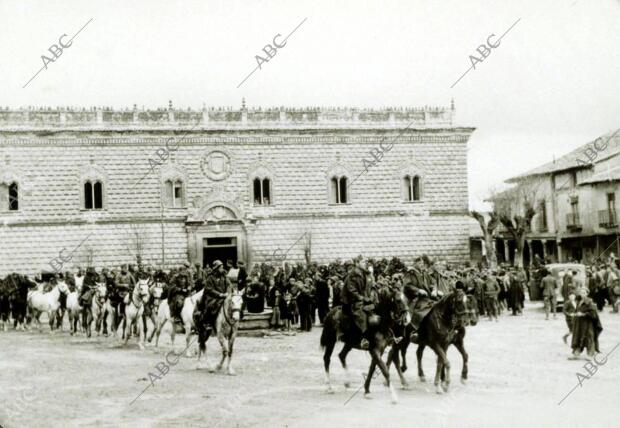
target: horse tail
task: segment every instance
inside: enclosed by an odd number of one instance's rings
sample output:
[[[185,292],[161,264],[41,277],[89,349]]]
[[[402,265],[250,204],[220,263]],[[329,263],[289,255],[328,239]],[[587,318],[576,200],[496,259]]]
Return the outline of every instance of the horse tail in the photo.
[[[320,339],[320,348],[323,349],[329,345],[334,344],[337,340],[337,329],[334,309],[327,314],[324,320],[322,333]]]

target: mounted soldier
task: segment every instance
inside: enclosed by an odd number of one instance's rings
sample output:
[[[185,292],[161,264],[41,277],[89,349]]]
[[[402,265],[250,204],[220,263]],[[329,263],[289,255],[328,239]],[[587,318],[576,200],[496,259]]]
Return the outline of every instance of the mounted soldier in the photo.
[[[368,327],[368,315],[366,306],[373,303],[367,281],[367,260],[360,255],[355,261],[355,265],[346,276],[344,285],[341,291],[342,312],[345,318],[345,327],[345,331],[357,329],[357,333],[362,337],[360,344],[360,349],[368,349],[369,344],[367,339],[364,336]]]
[[[206,281],[203,294],[201,299],[196,306],[194,314],[194,319],[197,326],[201,326],[209,330],[213,329],[217,315],[227,295],[228,290],[232,285],[226,274],[223,264],[220,260],[213,261],[213,269]]]
[[[86,272],[83,283],[81,292],[79,298],[80,305],[84,308],[90,307],[92,301],[92,297],[94,293],[96,286],[97,275],[96,271],[94,267],[89,267]]]
[[[168,296],[168,304],[170,309],[170,313],[173,318],[175,323],[181,325],[183,324],[181,317],[181,311],[182,311],[185,299],[190,294],[193,289],[193,284],[191,275],[188,269],[190,263],[187,263],[176,276],[172,286],[169,291]]]
[[[121,265],[121,272],[116,276],[115,281],[115,291],[118,297],[118,303],[117,314],[121,319],[125,312],[125,308],[126,300],[128,295],[133,289],[135,285],[135,278],[129,271],[128,264]]]
[[[403,291],[409,302],[409,306],[412,316],[412,323],[413,331],[410,338],[413,343],[417,343],[417,331],[422,321],[432,308],[435,302],[434,298],[437,297],[437,290],[434,286],[435,281],[431,277],[428,272],[426,266],[431,264],[429,259],[425,256],[414,258],[414,266],[405,274],[404,281]]]

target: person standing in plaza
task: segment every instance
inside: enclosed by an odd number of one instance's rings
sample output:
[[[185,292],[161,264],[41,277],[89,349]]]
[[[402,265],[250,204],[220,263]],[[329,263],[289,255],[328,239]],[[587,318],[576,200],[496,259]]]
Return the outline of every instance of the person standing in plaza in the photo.
[[[556,319],[556,309],[557,301],[556,290],[558,286],[556,280],[549,271],[545,271],[545,275],[543,278],[541,283],[544,302],[546,320],[548,320],[550,310],[553,314],[553,318]]]
[[[568,300],[564,302],[563,308],[563,312],[565,316],[565,320],[568,328],[568,332],[563,336],[563,340],[566,345],[569,335],[573,334],[573,330],[575,314],[577,312],[576,295],[571,293],[568,297]]]
[[[485,286],[484,290],[485,296],[485,310],[491,322],[494,318],[496,322],[498,321],[499,305],[497,297],[500,291],[500,287],[495,276],[491,273],[482,275],[485,282]]]
[[[577,306],[573,326],[573,333],[572,344],[573,353],[570,359],[578,359],[584,347],[587,351],[588,358],[593,358],[596,352],[600,352],[598,339],[600,334],[603,329],[594,302],[588,297],[588,293],[586,289],[581,289],[579,294],[576,298]]]

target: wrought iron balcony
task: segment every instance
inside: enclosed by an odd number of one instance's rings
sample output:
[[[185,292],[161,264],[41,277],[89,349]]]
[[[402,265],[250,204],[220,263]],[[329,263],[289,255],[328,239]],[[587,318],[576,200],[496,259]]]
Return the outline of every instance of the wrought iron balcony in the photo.
[[[617,222],[617,218],[615,210],[605,209],[607,210],[599,210],[598,212],[599,226],[606,228],[615,228],[618,226]]]
[[[569,231],[580,231],[582,228],[580,221],[579,214],[577,213],[570,213],[566,215],[566,226]]]

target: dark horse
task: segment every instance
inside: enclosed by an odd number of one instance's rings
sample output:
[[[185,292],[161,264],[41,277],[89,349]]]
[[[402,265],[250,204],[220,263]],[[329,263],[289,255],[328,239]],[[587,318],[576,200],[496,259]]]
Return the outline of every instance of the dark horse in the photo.
[[[385,349],[394,339],[393,331],[397,324],[407,324],[409,320],[403,321],[408,314],[402,291],[392,287],[382,287],[378,292],[375,307],[375,322],[370,322],[365,336],[369,343],[368,351],[371,357],[371,362],[368,375],[364,381],[365,395],[369,393],[370,381],[377,365],[384,376],[390,391],[393,403],[397,401],[396,393],[390,381],[388,368],[381,358]],[[338,356],[343,367],[347,373],[347,378],[345,382],[345,387],[350,387],[350,379],[346,362],[347,355],[353,349],[359,349],[360,337],[350,331],[343,331],[341,324],[343,315],[340,307],[335,307],[326,315],[320,340],[321,348],[325,349],[323,358],[328,392],[333,392],[331,385],[329,369],[331,357],[338,339],[343,341],[344,345]],[[343,333],[339,339],[339,332]]]
[[[418,331],[418,340],[419,346],[417,351],[420,379],[425,381],[421,366],[421,360],[423,351],[426,346],[430,347],[437,355],[437,366],[434,383],[437,393],[442,393],[441,387],[447,393],[450,382],[450,364],[447,358],[447,348],[451,344],[459,341],[458,337],[462,328],[462,336],[460,340],[462,350],[462,339],[465,333],[464,327],[470,323],[470,307],[477,304],[472,296],[468,296],[461,290],[455,290],[442,297],[432,308],[420,324]],[[388,368],[393,360],[403,386],[408,386],[403,374],[406,369],[406,352],[409,345],[409,340],[404,340],[390,349],[388,356]],[[412,326],[406,325],[404,335],[407,339],[412,331]],[[467,353],[463,353],[465,378],[467,374],[466,358]],[[400,367],[399,350],[404,364]]]
[[[454,345],[462,356],[463,364],[461,374],[461,382],[466,384],[468,373],[468,355],[464,346],[464,340],[466,332],[466,325],[461,325],[457,330],[450,344]],[[477,301],[473,295],[467,295],[467,304],[468,325],[475,326],[478,320],[478,312]],[[427,345],[424,343],[420,343],[416,352],[418,367],[418,375],[420,380],[424,382],[425,378],[422,366],[422,358],[424,349]],[[406,361],[405,359],[406,347],[403,354],[403,363],[406,368]],[[442,373],[442,380],[444,380],[444,373]]]
[[[38,285],[29,279],[26,275],[22,275],[13,273],[4,278],[2,289],[3,299],[3,312],[2,317],[8,319],[8,308],[10,307],[11,312],[14,323],[14,328],[17,329],[19,323],[23,329],[25,329],[27,318],[27,307],[28,293],[30,289],[34,288]]]

